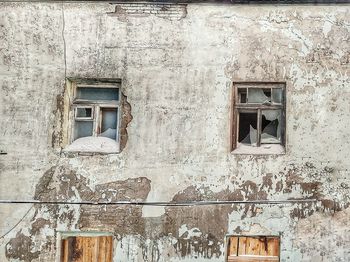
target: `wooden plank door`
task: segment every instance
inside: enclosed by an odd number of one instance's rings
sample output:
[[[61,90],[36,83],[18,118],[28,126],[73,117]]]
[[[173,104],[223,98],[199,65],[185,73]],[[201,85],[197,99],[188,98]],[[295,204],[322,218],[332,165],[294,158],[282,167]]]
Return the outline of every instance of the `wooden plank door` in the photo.
[[[275,261],[279,261],[279,251],[280,241],[279,237],[269,236],[233,236],[228,238],[228,243],[227,254],[228,252],[227,261],[229,262],[258,261],[256,262]]]
[[[112,262],[112,257],[113,241],[112,236],[96,236],[98,237],[90,236],[76,236],[72,237],[68,237],[62,240],[61,258],[61,262]]]

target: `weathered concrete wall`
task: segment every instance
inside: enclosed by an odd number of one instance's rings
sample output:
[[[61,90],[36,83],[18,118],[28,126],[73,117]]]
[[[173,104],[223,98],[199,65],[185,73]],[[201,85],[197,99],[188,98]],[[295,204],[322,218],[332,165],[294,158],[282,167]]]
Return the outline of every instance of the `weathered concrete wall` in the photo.
[[[281,234],[281,261],[350,261],[350,215],[349,200],[350,108],[349,70],[350,64],[350,6],[236,6],[208,4],[173,5],[167,6],[136,5],[36,3],[2,3],[0,11],[0,63],[1,85],[0,149],[8,154],[0,156],[0,199],[67,201],[127,200],[150,201],[227,200],[284,200],[292,198],[318,198],[316,203],[195,206],[191,207],[167,207],[0,204],[0,261],[53,261],[57,260],[59,231],[93,230],[115,232],[114,261],[184,261],[203,260],[224,261],[224,240],[226,233]],[[65,77],[96,78],[121,78],[123,91],[131,107],[132,120],[127,127],[128,140],[121,154],[88,156],[68,156],[61,153]],[[287,81],[287,154],[262,156],[235,155],[230,152],[230,118],[232,81]]]

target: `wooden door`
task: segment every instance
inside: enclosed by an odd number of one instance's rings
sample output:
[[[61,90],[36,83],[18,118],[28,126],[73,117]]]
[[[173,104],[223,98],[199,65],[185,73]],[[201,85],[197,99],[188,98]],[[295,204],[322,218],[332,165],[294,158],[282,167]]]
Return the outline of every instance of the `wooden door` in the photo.
[[[112,257],[113,241],[112,236],[96,236],[98,237],[90,236],[76,236],[72,237],[68,237],[62,240],[61,253],[61,262],[112,262]]]
[[[279,237],[267,236],[233,236],[228,238],[228,242],[227,251],[228,255],[227,260],[229,262],[245,262],[252,261],[256,262],[279,261],[279,248],[280,244]]]

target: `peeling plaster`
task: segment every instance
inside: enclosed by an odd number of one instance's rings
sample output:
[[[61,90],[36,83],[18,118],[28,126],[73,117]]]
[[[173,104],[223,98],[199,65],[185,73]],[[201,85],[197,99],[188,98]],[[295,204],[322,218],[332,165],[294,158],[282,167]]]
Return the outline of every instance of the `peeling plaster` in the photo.
[[[317,199],[317,202],[280,205],[230,205],[171,207],[56,205],[11,205],[1,206],[0,232],[7,235],[0,239],[0,261],[54,261],[58,255],[58,231],[74,231],[99,230],[112,233],[114,237],[114,261],[223,261],[226,234],[272,234],[282,236],[281,261],[349,260],[349,241],[347,231],[349,219],[349,161],[345,158],[349,153],[349,132],[346,120],[350,118],[348,85],[349,45],[349,7],[344,5],[330,6],[297,5],[283,6],[176,5],[168,10],[155,7],[160,13],[151,13],[153,5],[135,5],[136,14],[131,14],[133,5],[112,5],[101,3],[2,3],[2,33],[0,37],[5,46],[0,53],[3,62],[0,71],[3,78],[0,108],[1,147],[7,154],[0,157],[1,174],[0,193],[2,199],[33,199],[47,201],[112,201],[119,200],[142,201],[184,201]],[[64,98],[65,79],[68,75],[84,78],[122,78],[123,105],[121,154],[85,156],[60,154],[64,141],[64,112],[69,109]],[[287,88],[287,142],[285,155],[234,155],[229,152],[232,81],[285,81]]]

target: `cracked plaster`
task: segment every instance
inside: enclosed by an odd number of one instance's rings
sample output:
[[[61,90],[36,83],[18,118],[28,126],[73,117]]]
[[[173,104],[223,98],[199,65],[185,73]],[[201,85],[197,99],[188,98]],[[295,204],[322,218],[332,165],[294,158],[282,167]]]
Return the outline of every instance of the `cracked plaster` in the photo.
[[[46,185],[55,189],[57,199],[78,200],[90,194],[97,195],[103,191],[102,185],[114,185],[142,177],[149,182],[149,191],[143,197],[148,201],[200,200],[231,199],[258,199],[319,198],[316,204],[265,205],[147,209],[124,209],[137,223],[126,232],[115,229],[115,261],[201,261],[223,261],[225,233],[282,234],[281,261],[318,261],[322,259],[345,261],[349,259],[349,240],[344,233],[349,221],[349,163],[346,158],[350,147],[347,121],[350,117],[349,98],[349,5],[329,6],[268,6],[186,5],[186,15],[175,14],[176,19],[164,19],[156,15],[116,17],[112,14],[117,6],[100,3],[76,4],[48,3],[1,3],[0,40],[4,44],[0,52],[1,95],[0,146],[8,154],[0,156],[0,196],[4,199],[30,199],[35,197],[35,190],[47,171],[54,167],[56,174]],[[60,141],[62,95],[66,77],[122,78],[123,93],[128,97],[133,117],[127,128],[129,140],[121,154],[102,156],[65,156],[52,134]],[[229,122],[232,81],[287,81],[287,154],[275,156],[240,156],[229,153]],[[53,260],[58,257],[56,231],[85,230],[80,221],[92,221],[87,214],[105,210],[63,205],[35,205],[28,213],[29,205],[1,205],[0,233],[4,234],[15,225],[13,230],[0,240],[0,261],[13,261],[20,258],[24,261]],[[185,227],[190,233],[197,229],[201,234],[181,237]],[[71,174],[67,181],[59,181],[59,174]],[[315,242],[309,232],[311,228],[319,240]],[[25,237],[25,247],[15,244]],[[208,247],[209,241],[215,241],[214,250]],[[112,228],[107,222],[98,227]],[[12,248],[17,253],[5,252],[6,248]],[[24,216],[17,226],[16,220]],[[65,184],[73,183],[63,190]]]

